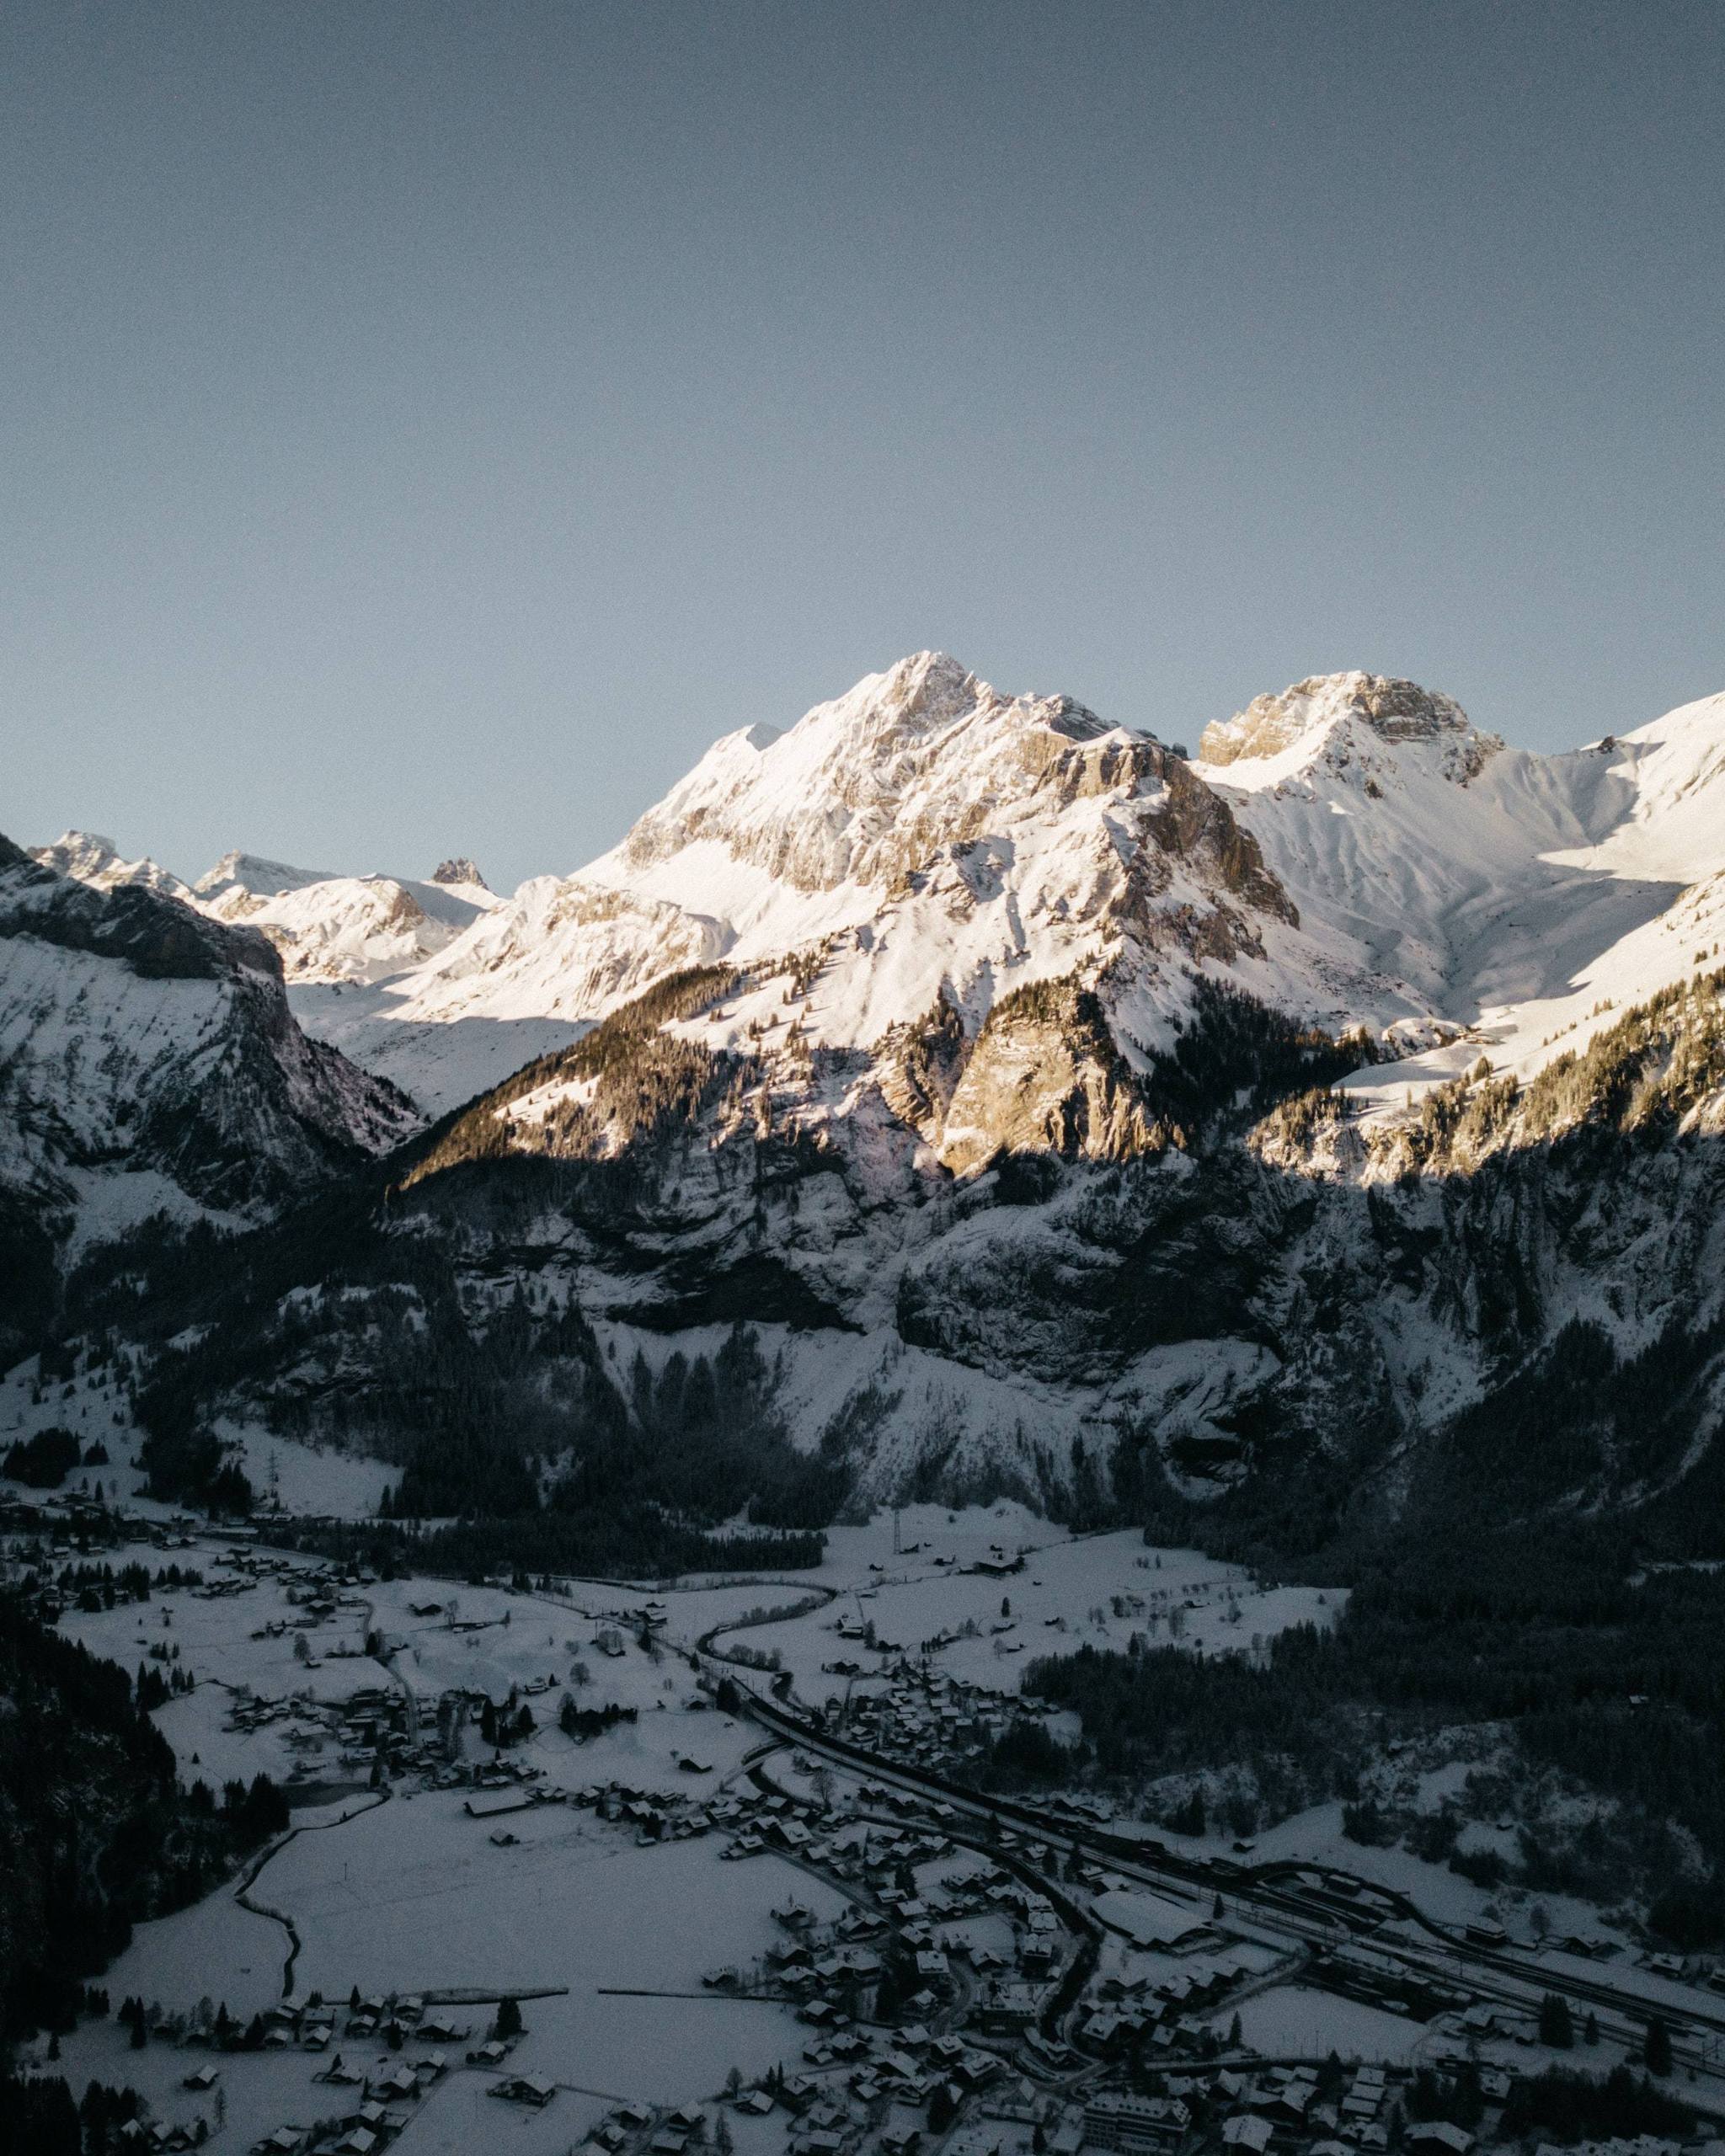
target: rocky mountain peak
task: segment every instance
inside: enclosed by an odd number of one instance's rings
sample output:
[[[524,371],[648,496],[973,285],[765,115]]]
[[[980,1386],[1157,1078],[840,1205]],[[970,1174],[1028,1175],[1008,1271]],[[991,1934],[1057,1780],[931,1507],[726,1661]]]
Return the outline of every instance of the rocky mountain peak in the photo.
[[[454,857],[441,861],[433,873],[431,881],[441,885],[467,885],[485,889],[489,889],[476,863],[469,857]]]
[[[782,735],[758,728],[724,737],[660,804],[642,817],[612,858],[618,875],[635,876],[702,841],[717,841],[733,857],[804,893],[831,892],[844,885],[888,889],[947,846],[966,845],[1023,808],[1053,814],[1076,795],[1133,790],[1161,781],[1163,751],[1150,737],[1110,726],[1069,696],[1006,696],[942,652],[921,652],[861,680],[843,696],[814,707]]]
[[[335,880],[328,871],[307,871],[236,848],[225,854],[192,888],[206,903],[235,892],[245,892],[254,897],[270,897]]]
[[[1355,670],[1307,678],[1276,694],[1261,694],[1232,718],[1207,725],[1199,744],[1199,760],[1215,766],[1273,757],[1327,734],[1340,722],[1355,721],[1386,742],[1433,741],[1448,738],[1478,744],[1479,760],[1502,744],[1493,737],[1477,734],[1455,700],[1407,680]]]
[[[29,849],[32,858],[58,873],[102,890],[132,884],[168,896],[187,898],[190,891],[181,881],[147,857],[128,862],[120,854],[114,841],[103,835],[72,829],[50,845]]]

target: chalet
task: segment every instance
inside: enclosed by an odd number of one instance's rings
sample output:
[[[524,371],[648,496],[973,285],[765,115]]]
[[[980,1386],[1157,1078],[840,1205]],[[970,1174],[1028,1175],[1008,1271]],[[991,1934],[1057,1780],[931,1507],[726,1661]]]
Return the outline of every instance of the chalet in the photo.
[[[791,2156],[841,2156],[846,2137],[842,2132],[833,2129],[815,2129],[793,2137],[790,2144]]]
[[[1445,2120],[1416,2121],[1407,2127],[1405,2138],[1409,2146],[1427,2156],[1469,2156],[1475,2137],[1460,2127]]]
[[[1269,2119],[1249,2114],[1237,2114],[1224,2121],[1220,2130],[1224,2148],[1239,2156],[1264,2156],[1273,2137],[1273,2128]]]
[[[539,2075],[517,2075],[507,2078],[494,2084],[489,2092],[489,2095],[542,2109],[551,2102],[556,2092],[555,2084]]]
[[[1296,2127],[1304,2126],[1317,2094],[1316,2081],[1297,2075],[1267,2098],[1265,2105],[1274,2121]]]
[[[1043,1993],[1038,1986],[1023,1983],[996,1983],[980,2004],[977,2011],[978,2025],[987,2034],[1013,2035],[1033,2025],[1039,2016]]]
[[[506,1794],[465,1800],[462,1807],[466,1815],[477,1820],[490,1819],[532,1807],[536,1801],[534,1794],[521,1790],[517,1785]]]
[[[283,2125],[254,2145],[254,2156],[300,2156],[309,2147],[312,2137],[308,2129],[295,2126]]]

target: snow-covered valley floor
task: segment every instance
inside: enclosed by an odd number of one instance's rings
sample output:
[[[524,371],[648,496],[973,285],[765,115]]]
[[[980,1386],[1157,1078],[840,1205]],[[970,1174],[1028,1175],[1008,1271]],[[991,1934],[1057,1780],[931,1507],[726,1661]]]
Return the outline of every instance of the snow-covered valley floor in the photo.
[[[724,2101],[727,2080],[805,2071],[860,2117],[845,2067],[805,2065],[814,2038],[789,1999],[718,1994],[702,1979],[721,1967],[757,1972],[785,1930],[772,1912],[800,1902],[817,1931],[873,1899],[828,1865],[765,1848],[739,1863],[731,1827],[663,1840],[566,1797],[597,1786],[703,1807],[778,1791],[825,1818],[833,1849],[855,1854],[894,1828],[865,1777],[720,1709],[689,1659],[699,1642],[772,1656],[799,1709],[886,1684],[899,1647],[959,1681],[1010,1696],[1036,1654],[1147,1637],[1206,1652],[1251,1649],[1292,1622],[1332,1622],[1342,1598],[1313,1589],[1260,1589],[1243,1571],[1124,1533],[1075,1538],[1006,1502],[961,1513],[925,1506],[835,1531],[819,1572],[776,1579],[708,1580],[657,1591],[570,1580],[549,1593],[423,1579],[331,1583],[312,1562],[200,1529],[162,1554],[203,1574],[202,1587],[158,1588],[147,1603],[67,1612],[66,1633],[131,1668],[161,1649],[196,1682],[156,1711],[187,1780],[275,1776],[289,1791],[292,1828],[248,1876],[139,1930],[103,1980],[115,2003],[131,1994],[181,2015],[221,2004],[240,2020],[318,1993],[337,2010],[324,2050],[288,2036],[264,2051],[217,2053],[158,2039],[135,2051],[116,2020],[87,2021],[61,2040],[60,2072],[138,2088],[166,2125],[205,2123],[218,2153],[252,2148],[277,2130],[349,2116],[360,2102],[352,2084],[327,2078],[336,2057],[366,2092],[406,2070],[412,2091],[387,2098],[406,2156],[496,2148],[562,2156],[629,2101],[660,2118],[673,2105],[701,2107],[708,2148],[725,2132],[740,2156],[782,2156],[798,2126],[782,2109],[756,2118]],[[1445,2028],[1313,1988],[1303,1938],[1242,1903],[1213,1931],[1209,1888],[1146,1892],[1142,1878],[1087,1876],[1030,1842],[1023,1862],[1106,1926],[1099,1973],[1140,1992],[1223,1977],[1202,2022],[1225,2044],[1237,2010],[1245,2057],[1359,2057],[1394,2068],[1445,2056]],[[938,1860],[917,1859],[913,1890],[931,1901],[932,1947],[962,1973],[932,2022],[957,2030],[1035,1925],[966,1886],[993,1876],[979,1828],[935,1815],[952,1839]],[[342,1721],[355,1698],[408,1702],[421,1735],[449,1721],[451,1699],[526,1704],[532,1731],[500,1756],[465,1710],[450,1741],[457,1770],[508,1770],[495,1789],[415,1769],[374,1782]],[[1261,1835],[1252,1860],[1345,1867],[1457,1928],[1485,1914],[1487,1897],[1436,1865],[1344,1842],[1333,1803]],[[363,1999],[425,1998],[452,2027],[396,2048],[344,2026],[353,1993]],[[521,1993],[526,2033],[505,2061],[472,2061],[504,1993]],[[1525,2067],[1528,2009],[1513,2002],[1479,2055]],[[563,1699],[634,1715],[578,1743],[558,1726]],[[1226,1837],[1185,1838],[1121,1817],[1113,1830],[1157,1835],[1184,1857],[1227,1858]],[[541,2076],[553,2091],[542,2109],[495,2100],[511,2076]],[[1679,2009],[1696,1993],[1648,1975],[1647,1999]],[[1107,2082],[1108,2068],[1073,2057],[1071,2094]],[[184,2085],[206,2063],[220,2068],[207,2090]],[[1193,1934],[1183,1945],[1153,1943],[1168,1924]],[[1589,1913],[1552,1903],[1560,1931]],[[1623,2056],[1610,2024],[1596,2063]],[[1056,1925],[1069,1956],[1078,1940],[1065,1916]],[[864,2029],[880,2056],[897,2034]]]

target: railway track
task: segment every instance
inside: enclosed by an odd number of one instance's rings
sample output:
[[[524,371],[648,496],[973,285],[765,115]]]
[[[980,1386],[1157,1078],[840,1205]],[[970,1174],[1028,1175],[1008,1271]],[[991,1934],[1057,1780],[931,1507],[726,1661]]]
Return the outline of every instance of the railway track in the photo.
[[[836,1764],[969,1816],[1070,1849],[1153,1889],[1194,1902],[1218,1894],[1258,1924],[1312,1946],[1335,1947],[1351,1936],[1405,1971],[1421,1987],[1466,1988],[1476,1995],[1526,2013],[1536,2010],[1540,1995],[1550,1991],[1614,2018],[1600,2032],[1634,2047],[1654,2018],[1665,2021],[1679,2066],[1715,2072],[1725,2062],[1725,2006],[1715,2014],[1699,2003],[1680,2005],[1471,1942],[1426,1915],[1404,1894],[1325,1865],[1324,1870],[1386,1903],[1397,1917],[1418,1925],[1431,1942],[1426,1952],[1375,1937],[1375,1927],[1348,1928],[1338,1915],[1315,1909],[1281,1883],[1303,1867],[1219,1865],[1161,1849],[1147,1855],[1142,1844],[1020,1801],[968,1789],[937,1773],[879,1755],[759,1693],[740,1675],[740,1666],[712,1652],[708,1635],[690,1657],[697,1665],[702,1656],[735,1687],[743,1712],[767,1731]]]

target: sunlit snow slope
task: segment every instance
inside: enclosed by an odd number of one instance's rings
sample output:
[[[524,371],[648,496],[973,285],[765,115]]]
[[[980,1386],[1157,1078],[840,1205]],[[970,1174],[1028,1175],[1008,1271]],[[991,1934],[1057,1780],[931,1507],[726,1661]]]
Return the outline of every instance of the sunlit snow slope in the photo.
[[[1386,971],[1469,1033],[1466,1040],[1360,1082],[1386,1104],[1488,1051],[1494,1064],[1527,1075],[1561,1049],[1582,1045],[1611,1014],[1688,975],[1725,933],[1725,696],[1702,700],[1632,733],[1561,755],[1538,756],[1475,732],[1450,701],[1356,672],[1304,682],[1204,733],[1197,770],[1230,799],[1309,922],[1322,919],[1346,937],[1362,963]]]

